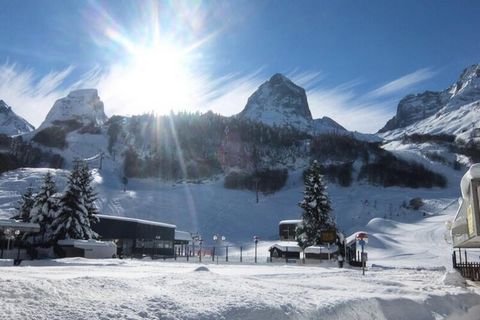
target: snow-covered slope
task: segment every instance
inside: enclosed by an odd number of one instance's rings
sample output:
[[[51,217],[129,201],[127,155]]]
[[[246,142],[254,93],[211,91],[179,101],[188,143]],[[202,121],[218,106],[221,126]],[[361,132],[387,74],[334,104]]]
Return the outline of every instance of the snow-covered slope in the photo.
[[[34,130],[34,127],[24,119],[13,112],[12,108],[6,104],[3,100],[0,100],[0,134],[5,134],[11,136],[30,132]]]
[[[92,123],[95,125],[102,125],[107,120],[107,116],[105,115],[103,102],[99,98],[98,93],[96,89],[81,89],[69,93],[68,96],[57,100],[47,115],[45,121],[40,125],[39,129],[45,128],[53,124],[68,120],[76,120],[85,125]]]
[[[401,100],[398,106],[396,115],[379,131],[384,139],[394,139],[406,133],[451,134],[467,140],[478,134],[480,137],[480,120],[480,65],[474,65],[464,70],[458,81],[447,89],[440,92],[432,92],[428,91],[420,94],[410,95]]]

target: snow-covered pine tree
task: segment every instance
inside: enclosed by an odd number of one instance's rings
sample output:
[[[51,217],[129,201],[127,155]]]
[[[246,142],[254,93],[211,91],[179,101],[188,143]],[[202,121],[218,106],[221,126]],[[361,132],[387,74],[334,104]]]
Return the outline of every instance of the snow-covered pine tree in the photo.
[[[18,213],[14,216],[12,218],[16,220],[19,220],[23,222],[29,222],[30,220],[31,211],[34,203],[34,197],[33,188],[29,185],[19,201]]]
[[[88,164],[84,162],[80,166],[80,180],[82,188],[84,199],[85,207],[87,211],[88,217],[91,225],[99,221],[97,214],[99,213],[98,209],[95,204],[95,202],[97,199],[97,195],[92,184],[93,180],[93,177],[89,169]]]
[[[51,226],[51,235],[50,240],[55,241],[65,239],[93,239],[99,236],[92,230],[86,206],[83,188],[81,180],[81,167],[78,162],[75,166],[68,179],[68,184],[64,193],[60,199],[58,205],[58,209],[54,216]]]
[[[30,222],[37,223],[40,225],[40,231],[34,234],[30,234],[30,236],[34,236],[36,238],[40,237],[43,242],[49,238],[48,235],[50,225],[52,221],[54,215],[57,210],[57,205],[58,199],[54,196],[57,191],[56,187],[55,182],[51,173],[47,172],[44,177],[42,186],[40,187],[39,192],[35,195],[34,200],[33,206],[30,217]]]
[[[335,224],[330,214],[332,210],[330,201],[323,178],[320,172],[320,167],[316,161],[313,161],[306,174],[304,184],[305,184],[304,199],[299,204],[303,211],[302,217],[303,223],[297,228],[297,237],[299,246],[304,249],[309,246],[321,243],[321,232],[327,230],[335,228]]]

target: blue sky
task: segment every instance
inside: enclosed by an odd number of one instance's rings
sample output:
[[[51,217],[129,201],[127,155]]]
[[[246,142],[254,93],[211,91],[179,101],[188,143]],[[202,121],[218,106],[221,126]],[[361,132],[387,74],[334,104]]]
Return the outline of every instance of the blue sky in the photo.
[[[172,110],[212,110],[229,116],[241,111],[251,93],[274,73],[282,72],[307,89],[310,106],[315,117],[330,116],[349,129],[375,133],[394,113],[399,99],[406,94],[430,90],[441,90],[453,83],[465,67],[479,62],[480,44],[480,1],[191,1],[185,2],[163,1],[16,1],[0,0],[0,97],[36,126],[40,124],[53,102],[73,89],[81,87],[97,87],[108,114],[132,114],[151,111],[166,113]]]

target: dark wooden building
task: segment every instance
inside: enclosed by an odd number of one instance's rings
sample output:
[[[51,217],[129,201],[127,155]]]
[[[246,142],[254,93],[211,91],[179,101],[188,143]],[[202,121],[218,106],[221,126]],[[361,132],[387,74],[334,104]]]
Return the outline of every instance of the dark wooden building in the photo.
[[[287,259],[297,260],[295,259],[300,259],[300,255],[301,249],[296,242],[291,242],[284,241],[275,244],[269,248],[270,257],[270,261],[272,261],[282,259],[289,260]]]
[[[125,217],[102,215],[98,215],[100,221],[93,225],[93,230],[99,234],[101,240],[112,241],[116,242],[118,256],[136,256],[147,255],[161,257],[174,257],[175,225],[152,221]]]

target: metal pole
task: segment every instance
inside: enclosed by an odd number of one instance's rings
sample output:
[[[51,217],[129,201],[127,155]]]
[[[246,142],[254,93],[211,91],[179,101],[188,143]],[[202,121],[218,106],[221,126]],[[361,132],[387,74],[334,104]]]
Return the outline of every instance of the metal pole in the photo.
[[[226,262],[228,262],[228,245],[226,245]]]
[[[286,250],[285,251],[285,260],[287,264],[288,262],[288,246],[285,246]]]
[[[459,249],[459,254],[460,264],[462,264],[462,259],[461,250],[459,247],[458,251]]]
[[[465,264],[467,264],[467,253],[466,249],[464,249],[465,259]]]
[[[200,241],[199,247],[200,245],[199,254],[199,262],[202,262],[202,241]]]
[[[364,245],[362,244],[361,258],[362,264],[362,275],[365,275],[365,266],[364,251]]]
[[[212,262],[216,261],[215,260],[215,246],[213,246],[212,257]]]
[[[241,245],[240,247],[240,262],[242,262],[242,253],[243,249]]]

